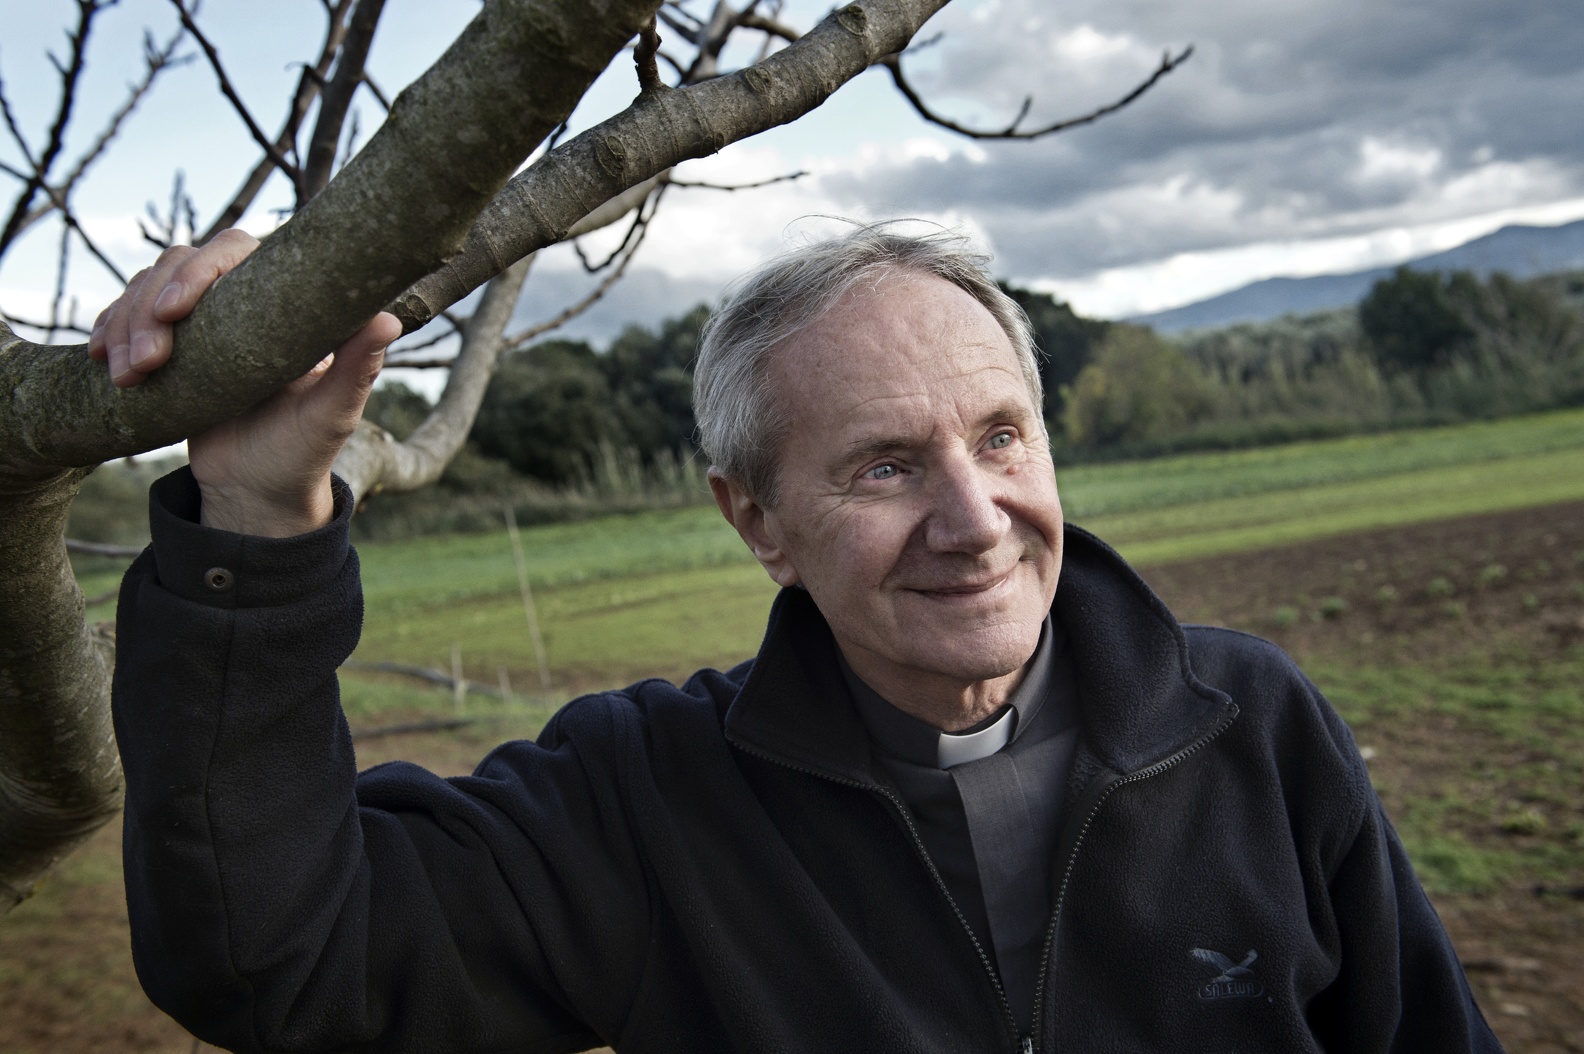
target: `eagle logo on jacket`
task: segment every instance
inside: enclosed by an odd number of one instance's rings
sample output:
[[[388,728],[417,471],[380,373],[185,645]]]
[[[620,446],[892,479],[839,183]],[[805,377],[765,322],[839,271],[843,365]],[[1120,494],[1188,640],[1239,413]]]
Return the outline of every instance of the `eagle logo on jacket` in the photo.
[[[1191,948],[1190,953],[1193,958],[1219,971],[1218,975],[1201,984],[1197,994],[1199,998],[1207,1001],[1256,997],[1263,994],[1263,986],[1255,979],[1251,966],[1259,957],[1257,951],[1249,949],[1241,963],[1236,963],[1229,957],[1218,951],[1202,948]]]

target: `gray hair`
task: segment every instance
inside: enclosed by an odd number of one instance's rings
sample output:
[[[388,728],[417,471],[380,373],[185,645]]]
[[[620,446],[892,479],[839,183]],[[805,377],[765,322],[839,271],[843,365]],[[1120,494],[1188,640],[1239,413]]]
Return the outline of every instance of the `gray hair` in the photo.
[[[868,277],[884,271],[910,272],[938,277],[962,289],[988,310],[1012,344],[1036,412],[1043,408],[1042,385],[1030,324],[1021,306],[1000,289],[986,269],[991,257],[974,249],[964,236],[940,229],[925,235],[902,234],[891,224],[859,225],[841,236],[795,248],[736,281],[702,331],[694,377],[694,408],[702,448],[717,470],[767,508],[778,501],[778,452],[789,423],[769,381],[771,355],[791,338],[823,317],[846,292]]]

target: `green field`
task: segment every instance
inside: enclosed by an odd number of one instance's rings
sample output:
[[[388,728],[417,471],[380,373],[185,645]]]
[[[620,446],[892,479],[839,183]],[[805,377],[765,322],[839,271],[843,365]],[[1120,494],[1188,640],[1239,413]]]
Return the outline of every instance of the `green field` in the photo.
[[[1295,444],[1272,448],[1065,468],[1059,478],[1068,518],[1095,531],[1140,565],[1297,542],[1323,535],[1584,498],[1584,409],[1498,421]],[[621,683],[649,674],[676,677],[701,666],[731,663],[755,652],[774,588],[712,505],[532,528],[522,534],[557,697],[569,690]],[[502,666],[518,689],[538,682],[508,540],[504,531],[361,546],[368,617],[358,658],[449,668],[453,642],[459,647],[468,677],[494,684]],[[80,568],[85,593],[93,597],[113,587],[119,570],[112,563],[85,561]],[[113,618],[111,603],[90,609],[90,618]]]
[[[1308,550],[1270,557],[1288,562],[1270,577],[1272,595],[1214,619],[1275,635],[1330,626],[1332,645],[1296,655],[1352,727],[1389,814],[1460,946],[1495,961],[1539,965],[1473,979],[1484,1006],[1510,1006],[1517,990],[1537,1021],[1572,1022],[1576,1011],[1548,1009],[1540,988],[1577,991],[1577,959],[1552,961],[1584,918],[1573,899],[1584,889],[1584,540],[1565,508],[1520,518],[1540,541],[1501,557],[1480,555],[1484,526],[1401,572],[1389,594],[1374,581],[1349,587],[1354,563],[1311,587],[1293,584],[1301,569],[1321,567]],[[727,666],[755,653],[775,588],[712,506],[526,529],[522,536],[553,681],[541,691],[509,541],[504,531],[361,546],[368,617],[356,658],[450,670],[454,648],[470,681],[492,687],[508,676],[512,698],[470,693],[459,716],[451,691],[401,675],[343,670],[343,702],[353,729],[365,733],[462,716],[466,727],[358,740],[360,763],[407,757],[442,772],[463,773],[502,739],[534,735],[557,706],[574,693],[657,675],[677,680],[703,665]],[[1293,543],[1353,531],[1584,499],[1584,409],[1488,423],[1245,451],[1065,468],[1059,480],[1067,514],[1145,565]],[[105,1013],[150,1013],[132,980],[123,913],[107,921],[91,915],[97,905],[119,905],[118,847],[112,830],[68,861],[60,879],[8,920],[17,941],[0,964],[0,984],[41,975],[51,994],[76,970]],[[1415,652],[1384,648],[1388,615],[1416,613],[1443,646]],[[108,560],[84,560],[77,571],[89,597],[113,588],[121,568]],[[1185,564],[1152,572],[1220,575],[1214,568]],[[88,616],[112,618],[112,604],[99,603]],[[1350,602],[1323,606],[1350,588]],[[81,933],[82,948],[57,946]],[[1509,519],[1504,538],[1524,534]]]

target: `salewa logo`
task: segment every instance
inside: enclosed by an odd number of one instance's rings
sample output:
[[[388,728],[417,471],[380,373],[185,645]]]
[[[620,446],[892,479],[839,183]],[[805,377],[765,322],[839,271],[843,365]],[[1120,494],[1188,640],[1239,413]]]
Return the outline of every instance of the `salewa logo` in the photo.
[[[1197,993],[1199,999],[1209,1001],[1256,997],[1264,994],[1263,986],[1254,978],[1250,965],[1258,959],[1258,953],[1250,949],[1241,963],[1236,963],[1218,951],[1194,947],[1189,952],[1195,959],[1220,971],[1218,975],[1201,985]]]

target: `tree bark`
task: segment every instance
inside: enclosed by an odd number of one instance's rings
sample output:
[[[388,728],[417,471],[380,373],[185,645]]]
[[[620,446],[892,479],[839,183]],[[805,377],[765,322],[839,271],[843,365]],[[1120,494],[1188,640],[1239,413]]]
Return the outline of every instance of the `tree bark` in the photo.
[[[385,124],[335,181],[270,237],[246,263],[214,286],[190,318],[177,327],[177,349],[169,365],[135,389],[115,390],[101,365],[89,361],[78,347],[48,347],[15,340],[8,330],[0,331],[0,390],[13,393],[0,407],[0,454],[13,470],[42,472],[92,464],[162,446],[235,415],[313,365],[417,279],[435,269],[459,249],[474,219],[531,150],[569,113],[589,85],[646,21],[658,0],[492,0],[430,70],[398,97]],[[583,205],[574,220],[626,187],[625,183]]]
[[[825,102],[839,87],[872,64],[903,48],[927,19],[946,4],[947,0],[860,0],[834,12],[802,38],[758,65],[692,86],[646,92],[628,109],[549,152],[516,177],[480,216],[458,255],[406,291],[391,308],[411,333],[519,258],[565,239],[572,225],[601,203],[683,161],[713,154],[728,144],[794,120]]]
[[[513,169],[571,110],[591,82],[652,15],[659,0],[492,0],[436,65],[396,100],[385,126],[329,186],[211,291],[178,330],[172,362],[141,386],[119,391],[78,346],[50,347],[25,342],[0,326],[0,454],[0,738],[0,894],[0,913],[35,887],[49,865],[117,809],[120,783],[108,730],[107,645],[82,625],[82,601],[64,554],[65,513],[84,466],[166,445],[235,415],[308,369],[396,296],[407,321],[426,320],[511,264],[558,240],[611,199],[676,164],[804,114],[880,57],[899,49],[946,0],[863,0],[841,9],[796,44],[745,71],[689,88],[646,91],[632,108],[548,154],[500,193]]]
[[[62,540],[71,502],[86,471],[74,471],[10,490],[0,502],[0,585],[0,916],[31,894],[58,859],[120,810],[122,784],[108,705],[111,641],[83,623],[83,598],[72,573]]]
[[[307,370],[405,287],[456,251],[475,217],[521,161],[571,110],[590,84],[650,16],[658,0],[492,0],[433,68],[399,97],[386,124],[342,175],[210,292],[177,332],[172,363],[137,389],[115,390],[102,364],[89,361],[81,346],[51,347],[24,342],[0,323],[0,328],[0,453],[0,631],[0,913],[37,887],[51,865],[119,808],[120,781],[109,727],[107,653],[82,623],[82,601],[63,548],[66,514],[83,466],[161,446],[228,418]]]
[[[463,447],[503,348],[505,331],[534,257],[529,255],[489,281],[478,307],[465,326],[461,346],[451,367],[446,386],[433,411],[405,441],[398,441],[387,430],[364,418],[335,462],[334,469],[349,485],[357,502],[375,492],[409,492],[433,484]]]

